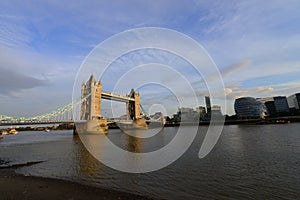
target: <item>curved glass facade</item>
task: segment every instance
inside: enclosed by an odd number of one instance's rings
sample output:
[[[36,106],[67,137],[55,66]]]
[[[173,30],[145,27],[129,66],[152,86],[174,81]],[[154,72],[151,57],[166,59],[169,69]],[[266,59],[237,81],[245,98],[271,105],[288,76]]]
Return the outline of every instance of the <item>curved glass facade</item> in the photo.
[[[264,116],[267,115],[267,110],[264,104],[258,101],[254,98],[250,97],[244,97],[242,98],[236,99],[235,102],[234,106],[235,110],[236,113],[239,118],[259,118]]]

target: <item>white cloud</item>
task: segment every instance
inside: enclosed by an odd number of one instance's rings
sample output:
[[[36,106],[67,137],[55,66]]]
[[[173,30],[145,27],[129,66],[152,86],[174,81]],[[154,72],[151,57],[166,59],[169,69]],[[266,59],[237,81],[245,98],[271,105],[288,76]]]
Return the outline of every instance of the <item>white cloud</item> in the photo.
[[[274,88],[272,87],[259,87],[255,90],[257,90],[257,92],[269,92],[274,90]]]
[[[226,88],[225,93],[227,95],[231,94],[233,91],[232,89],[228,88]]]

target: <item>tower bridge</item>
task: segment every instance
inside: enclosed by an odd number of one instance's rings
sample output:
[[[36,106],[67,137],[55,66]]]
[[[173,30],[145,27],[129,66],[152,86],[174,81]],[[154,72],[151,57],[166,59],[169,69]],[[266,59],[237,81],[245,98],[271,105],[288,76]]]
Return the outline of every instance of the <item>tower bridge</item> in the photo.
[[[140,107],[140,95],[132,89],[129,94],[125,96],[117,94],[114,94],[110,92],[102,91],[102,85],[101,81],[96,81],[92,74],[89,79],[85,84],[83,80],[81,91],[81,97],[82,101],[81,106],[81,111],[80,120],[86,120],[101,119],[101,99],[117,101],[126,103],[126,112],[128,120],[135,120],[141,118]]]
[[[81,88],[81,100],[82,98],[80,113],[80,120],[86,120],[86,122],[77,125],[78,131],[95,132],[106,132],[108,128],[106,120],[102,118],[101,111],[101,99],[111,100],[115,101],[124,102],[126,105],[126,110],[127,120],[132,120],[132,126],[140,126],[144,127],[147,126],[145,119],[141,119],[140,98],[140,94],[135,91],[131,89],[130,93],[125,96],[108,92],[102,90],[102,85],[101,81],[96,81],[92,74],[86,84],[83,80]],[[125,126],[129,126],[128,124]]]

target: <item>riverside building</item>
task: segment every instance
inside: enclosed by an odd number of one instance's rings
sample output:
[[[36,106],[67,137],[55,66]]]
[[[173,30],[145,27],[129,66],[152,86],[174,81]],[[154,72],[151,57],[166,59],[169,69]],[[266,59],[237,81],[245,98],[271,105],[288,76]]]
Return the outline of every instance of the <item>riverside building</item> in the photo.
[[[243,97],[235,100],[234,107],[236,113],[238,118],[241,119],[251,119],[264,118],[267,114],[268,113],[266,108],[265,105],[254,98],[252,97]]]
[[[300,93],[295,93],[297,94],[294,94],[288,97],[288,102],[289,108],[297,110],[300,110]]]

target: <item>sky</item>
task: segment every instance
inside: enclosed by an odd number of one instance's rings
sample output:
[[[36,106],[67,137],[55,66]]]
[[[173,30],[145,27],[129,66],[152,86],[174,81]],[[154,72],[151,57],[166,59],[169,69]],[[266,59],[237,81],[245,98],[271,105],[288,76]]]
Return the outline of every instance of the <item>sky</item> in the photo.
[[[28,117],[48,112],[71,102],[74,82],[78,71],[85,58],[97,45],[114,35],[132,28],[157,27],[171,29],[184,34],[198,42],[206,51],[219,69],[224,82],[227,102],[226,106],[222,108],[223,113],[234,114],[234,99],[242,96],[265,97],[282,95],[287,96],[300,92],[300,63],[299,59],[300,51],[300,2],[296,0],[244,1],[237,1],[163,0],[159,1],[141,0],[71,0],[60,1],[54,0],[30,0],[26,1],[16,0],[0,0],[0,114],[17,117],[23,116]],[[192,84],[201,82],[201,77],[194,76],[192,67],[181,59],[167,52],[155,52],[151,50],[143,50],[123,56],[115,62],[107,73],[107,78],[103,77],[102,83],[105,90],[112,90],[117,79],[127,72],[126,66],[156,62],[170,66],[190,78]],[[144,86],[137,88],[141,94],[141,101],[150,109],[160,104],[165,105],[169,115],[177,111],[178,104],[170,102],[161,102],[161,99],[172,99],[168,90],[160,85],[150,87]],[[204,97],[207,93],[207,88],[198,85],[195,89],[199,98],[199,104],[204,106]],[[158,81],[162,83],[172,81],[172,77],[163,76]],[[149,77],[149,74],[140,73],[141,77]],[[218,100],[212,99],[213,104],[219,104]],[[159,75],[154,72],[153,76]]]

